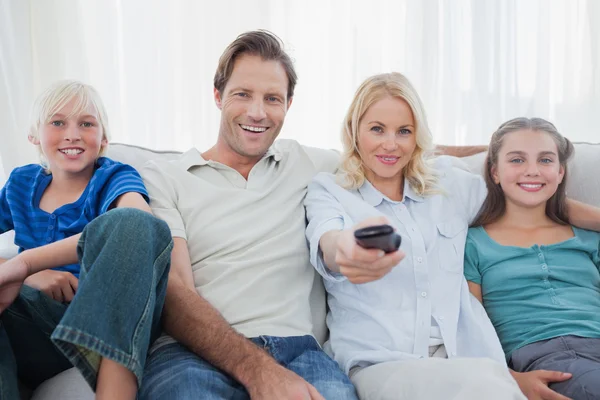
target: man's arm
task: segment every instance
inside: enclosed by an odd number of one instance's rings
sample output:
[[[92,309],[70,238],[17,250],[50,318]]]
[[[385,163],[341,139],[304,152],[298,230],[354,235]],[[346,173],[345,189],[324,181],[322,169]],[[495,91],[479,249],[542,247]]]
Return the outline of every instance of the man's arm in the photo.
[[[484,152],[488,150],[488,145],[464,146],[454,146],[436,145],[435,150],[435,154],[440,155],[448,155],[458,157],[465,157]]]
[[[214,307],[197,293],[194,284],[190,258],[186,240],[175,237],[171,260],[171,265],[163,315],[163,324],[166,332],[207,361],[225,372],[245,386],[252,398],[293,398],[305,395],[307,399],[323,399],[314,388],[294,373],[280,366],[271,356],[242,335],[235,331]]]

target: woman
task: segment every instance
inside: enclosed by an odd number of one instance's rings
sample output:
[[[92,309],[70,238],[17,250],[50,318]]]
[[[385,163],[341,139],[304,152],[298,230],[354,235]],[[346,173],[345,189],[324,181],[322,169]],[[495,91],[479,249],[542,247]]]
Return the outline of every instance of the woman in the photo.
[[[481,305],[470,296],[463,274],[463,254],[468,224],[475,217],[487,190],[481,178],[454,167],[448,158],[431,159],[432,141],[421,100],[408,80],[398,72],[369,77],[358,89],[345,119],[343,133],[344,152],[342,165],[337,176],[319,173],[310,186],[305,203],[309,222],[307,232],[313,265],[324,278],[330,308],[328,323],[331,333],[328,349],[355,384],[361,398],[378,399],[452,398],[469,399],[524,399],[517,385],[508,372],[497,336]],[[388,223],[402,236],[401,250],[386,254],[376,249],[364,249],[357,245],[353,233],[359,227]]]

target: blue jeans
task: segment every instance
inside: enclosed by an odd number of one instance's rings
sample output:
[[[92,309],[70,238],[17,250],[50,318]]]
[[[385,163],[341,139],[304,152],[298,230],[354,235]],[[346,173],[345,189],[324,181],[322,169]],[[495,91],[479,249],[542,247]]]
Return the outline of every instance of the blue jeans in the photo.
[[[179,343],[170,343],[162,346],[151,352],[146,365],[144,382],[138,394],[139,400],[184,400],[190,399],[218,400],[248,400],[249,396],[244,387],[232,378],[199,357]],[[332,359],[323,351],[312,336],[284,337],[261,336],[250,340],[271,354],[277,362],[300,376],[315,387],[326,400],[358,400],[355,389],[349,379]]]
[[[28,386],[34,388],[43,381],[73,366],[78,368],[91,387],[95,389],[100,360],[104,357],[122,364],[136,375],[140,386],[149,346],[160,332],[160,317],[165,297],[172,245],[170,230],[164,222],[143,211],[132,209],[114,209],[99,217],[85,227],[77,248],[81,269],[77,293],[69,305],[57,302],[36,289],[24,285],[16,301],[0,317],[0,399],[18,399],[17,376]]]

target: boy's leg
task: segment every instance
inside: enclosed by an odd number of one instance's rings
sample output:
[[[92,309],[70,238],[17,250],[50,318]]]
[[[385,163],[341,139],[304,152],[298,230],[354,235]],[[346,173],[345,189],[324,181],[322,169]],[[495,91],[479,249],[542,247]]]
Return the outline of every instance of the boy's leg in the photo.
[[[140,387],[148,347],[160,332],[160,318],[165,296],[172,245],[170,230],[164,222],[143,211],[129,208],[111,210],[86,226],[79,242],[78,253],[81,267],[80,280],[76,295],[51,337],[54,342],[71,362],[79,369],[92,388],[96,388],[97,378],[101,357],[118,362],[134,373]]]
[[[179,343],[160,344],[157,340],[156,349],[151,351],[146,364],[144,374],[144,380],[138,394],[138,400],[194,400],[198,399],[211,400],[249,400],[249,395],[242,385],[195,354]]]
[[[300,376],[316,388],[319,393],[327,400],[358,400],[354,385],[334,360],[329,357],[320,347],[317,341],[311,335],[296,337],[274,337],[264,336],[259,339],[264,342],[256,344],[263,345],[279,363]]]
[[[19,393],[16,362],[8,338],[1,321],[0,322],[0,399],[19,399]]]
[[[6,364],[14,354],[13,366],[24,384],[33,389],[46,380],[73,366],[55,346],[50,339],[50,335],[67,308],[67,305],[54,300],[34,288],[23,286],[14,303],[0,316],[2,326],[3,336],[1,347],[9,346],[9,351],[5,352],[2,348],[2,369],[7,368]]]

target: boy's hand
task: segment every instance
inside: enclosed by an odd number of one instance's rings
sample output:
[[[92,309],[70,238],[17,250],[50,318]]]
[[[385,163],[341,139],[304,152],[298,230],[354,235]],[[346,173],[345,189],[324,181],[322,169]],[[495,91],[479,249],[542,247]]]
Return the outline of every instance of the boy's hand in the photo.
[[[29,268],[23,259],[17,256],[15,258],[8,260],[0,265],[0,314],[9,307],[18,295],[25,279],[28,275]]]
[[[49,270],[43,270],[32,275],[25,279],[24,283],[29,286],[39,290],[55,300],[64,303],[68,303],[72,301],[78,288],[78,279],[72,274],[68,272]]]

